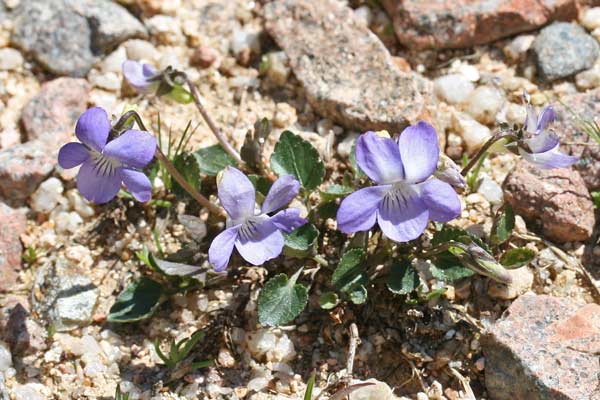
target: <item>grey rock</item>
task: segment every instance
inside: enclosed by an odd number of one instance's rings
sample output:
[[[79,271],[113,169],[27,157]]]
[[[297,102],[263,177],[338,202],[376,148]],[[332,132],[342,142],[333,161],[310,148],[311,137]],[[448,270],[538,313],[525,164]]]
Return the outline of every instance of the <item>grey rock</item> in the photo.
[[[34,309],[55,327],[56,331],[62,332],[72,330],[90,323],[98,300],[99,290],[82,271],[69,265],[64,260],[60,259],[55,262],[46,264],[39,270],[35,280],[34,287],[44,294],[34,305]]]
[[[390,54],[381,42],[350,9],[333,0],[316,1],[304,0],[282,0],[266,4],[264,12],[267,30],[287,55],[294,73],[304,86],[308,101],[318,113],[349,129],[372,130],[385,129],[395,134],[409,124],[425,117],[426,111],[424,93],[430,90],[426,82],[416,74],[404,73],[393,62]]]
[[[120,43],[132,37],[141,37],[146,35],[146,31],[142,24],[122,7],[107,0],[30,0],[22,2],[14,12],[14,29],[11,42],[30,54],[46,69],[53,74],[84,77],[99,57],[108,52]]]
[[[532,48],[540,77],[549,81],[567,77],[585,69],[591,68],[596,60],[600,52],[600,47],[597,41],[593,37],[586,33],[584,29],[578,25],[570,23],[561,22],[545,27],[534,41]]]

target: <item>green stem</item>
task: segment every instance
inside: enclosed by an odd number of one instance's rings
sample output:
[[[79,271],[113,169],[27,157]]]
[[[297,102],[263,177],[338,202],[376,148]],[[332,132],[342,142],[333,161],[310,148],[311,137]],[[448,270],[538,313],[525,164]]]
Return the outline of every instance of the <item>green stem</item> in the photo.
[[[158,146],[155,153],[155,156],[158,160],[166,169],[169,173],[190,196],[196,200],[201,205],[206,208],[212,213],[219,216],[226,217],[225,211],[221,208],[212,203],[205,197],[194,189],[180,173]],[[131,110],[123,114],[114,126],[112,130],[118,132],[130,118],[133,118],[140,128],[145,131],[149,132],[146,128],[139,114],[135,111]]]
[[[328,267],[329,265],[328,261],[324,259],[322,255],[316,254],[318,255],[313,256],[313,261],[314,261],[318,264],[324,267]]]
[[[465,178],[468,173],[476,164],[481,157],[483,157],[492,145],[500,140],[507,138],[511,138],[515,140],[519,140],[515,135],[503,132],[499,132],[494,135],[487,141],[473,158],[469,162],[463,169],[461,173]]]
[[[172,163],[158,147],[155,154],[156,157],[165,167],[169,173],[190,196],[196,200],[201,205],[206,208],[212,213],[219,216],[226,217],[226,215],[223,209],[210,202],[207,198],[195,190],[179,172]]]

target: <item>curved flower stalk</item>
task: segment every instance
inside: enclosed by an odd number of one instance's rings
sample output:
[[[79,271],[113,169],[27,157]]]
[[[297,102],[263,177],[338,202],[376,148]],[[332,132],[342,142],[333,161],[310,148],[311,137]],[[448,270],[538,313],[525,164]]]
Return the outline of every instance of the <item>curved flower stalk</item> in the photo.
[[[213,265],[216,271],[222,271],[226,269],[234,247],[246,261],[253,265],[259,265],[280,255],[284,246],[284,239],[282,232],[288,233],[308,222],[299,215],[300,209],[290,208],[282,210],[271,216],[269,214],[284,207],[299,193],[300,183],[290,175],[283,176],[273,183],[259,211],[255,211],[256,204],[254,187],[249,179],[238,169],[228,166],[223,172],[218,183],[218,196],[222,205],[228,214],[227,229],[215,237],[209,249],[209,260]]]
[[[360,168],[379,185],[361,189],[346,197],[342,202],[337,214],[338,226],[342,232],[349,234],[371,229],[376,222],[387,237],[396,242],[407,242],[420,236],[430,220],[444,222],[454,219],[460,214],[461,204],[457,194],[451,185],[436,178],[430,178],[436,170],[439,157],[439,146],[435,129],[425,122],[407,127],[400,136],[397,142],[389,138],[381,137],[372,131],[359,136],[356,147],[356,161]]]
[[[151,162],[155,154],[157,144],[155,138],[147,132],[136,130],[127,130],[122,135],[107,143],[111,127],[107,112],[99,107],[92,107],[82,114],[78,120],[75,131],[77,137],[81,143],[73,142],[65,144],[60,150],[58,156],[58,163],[62,168],[69,169],[81,165],[77,178],[77,186],[79,190],[86,199],[99,204],[108,202],[116,196],[120,189],[122,181],[137,200],[143,202],[150,200],[152,187],[149,179],[141,170]]]
[[[555,120],[555,112],[551,106],[546,106],[540,113],[538,117],[535,112],[534,108],[531,104],[527,104],[527,116],[523,130],[524,136],[522,143],[519,144],[519,153],[524,159],[540,168],[545,169],[561,168],[568,167],[578,161],[578,157],[565,154],[559,151],[560,145],[558,135],[554,132],[546,129],[547,125]]]

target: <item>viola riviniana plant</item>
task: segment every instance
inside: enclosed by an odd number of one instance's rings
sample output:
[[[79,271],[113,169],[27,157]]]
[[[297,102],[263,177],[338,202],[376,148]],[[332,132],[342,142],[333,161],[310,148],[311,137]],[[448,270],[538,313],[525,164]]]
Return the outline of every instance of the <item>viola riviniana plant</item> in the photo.
[[[548,106],[543,109],[538,116],[531,104],[527,104],[527,116],[523,130],[524,134],[523,143],[527,146],[519,146],[519,152],[524,159],[540,168],[545,169],[563,168],[568,167],[578,161],[578,157],[565,154],[559,151],[560,144],[558,135],[551,130],[547,129],[547,125],[555,120],[555,113],[552,106]]]
[[[432,176],[436,170],[440,151],[435,129],[424,121],[417,124],[407,127],[396,141],[388,137],[382,137],[373,132],[368,132],[360,136],[357,141],[355,155],[358,166],[378,185],[361,189],[346,197],[342,202],[337,214],[338,229],[347,234],[370,230],[377,222],[385,235],[390,239],[397,242],[406,242],[417,238],[422,234],[430,220],[444,222],[452,220],[460,214],[461,204],[457,194],[451,185]]]
[[[152,187],[149,179],[141,170],[151,162],[155,154],[157,144],[155,138],[147,132],[136,130],[127,130],[120,136],[108,142],[111,125],[106,111],[99,107],[92,107],[82,114],[76,124],[75,134],[81,143],[73,142],[65,144],[59,151],[58,160],[59,164],[62,168],[69,169],[81,165],[77,178],[77,187],[84,197],[89,201],[100,204],[108,202],[116,196],[120,189],[122,181],[137,200],[143,202],[150,200]]]
[[[218,182],[218,197],[228,216],[226,224],[227,228],[214,239],[209,249],[209,261],[213,264],[215,271],[222,271],[226,269],[234,247],[245,260],[253,265],[260,265],[280,255],[284,246],[284,237],[282,232],[288,233],[308,222],[300,216],[300,209],[290,208],[282,210],[271,216],[269,214],[283,208],[298,194],[301,185],[292,175],[283,176],[276,180],[269,191],[259,211],[256,211],[256,196],[255,189],[250,180],[238,169],[228,166],[222,173]]]

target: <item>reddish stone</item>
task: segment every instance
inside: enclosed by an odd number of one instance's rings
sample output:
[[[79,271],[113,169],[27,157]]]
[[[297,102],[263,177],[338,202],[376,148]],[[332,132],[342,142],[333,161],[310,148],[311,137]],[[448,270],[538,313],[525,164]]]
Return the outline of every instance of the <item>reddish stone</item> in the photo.
[[[385,129],[392,133],[398,132],[407,125],[420,119],[425,111],[425,96],[421,95],[428,91],[426,81],[416,75],[402,72],[393,61],[390,54],[381,42],[350,9],[333,0],[282,0],[268,3],[264,9],[267,30],[288,56],[292,69],[305,88],[308,100],[316,112],[350,129],[359,130],[378,130]]]
[[[210,67],[219,57],[219,53],[211,47],[203,45],[198,47],[194,52],[192,56],[190,61],[192,65],[197,66],[203,69]]]
[[[582,128],[581,120],[594,121],[600,125],[600,88],[589,92],[566,96],[561,101],[572,110],[570,111],[559,103],[555,103],[556,120],[552,127],[559,135],[563,143],[562,148],[566,152],[580,157],[580,161],[573,166],[574,169],[578,170],[584,180],[587,187],[590,191],[600,190],[600,143],[588,136]],[[600,127],[598,131],[600,134]]]
[[[27,134],[27,139],[31,140],[48,138],[56,144],[71,140],[74,136],[74,129],[77,119],[86,109],[89,96],[90,87],[86,80],[71,78],[59,78],[43,84],[40,93],[30,101],[23,110],[21,119]]]
[[[532,400],[562,400],[597,399],[600,369],[598,361],[597,348],[600,341],[600,305],[590,304],[581,307],[566,299],[543,295],[524,295],[517,299],[508,309],[505,316],[490,327],[482,342],[484,354],[486,358],[485,379],[487,391],[490,399],[495,400],[523,399]]]
[[[21,259],[23,248],[20,239],[20,235],[26,232],[26,217],[23,212],[13,209],[0,201],[0,292],[6,291],[12,288],[17,281],[18,271],[21,267]]]
[[[429,1],[417,0],[384,0],[384,6],[393,19],[394,28],[399,41],[407,47],[416,49],[431,48],[462,48],[491,42],[498,39],[538,28],[554,20],[567,20],[576,19],[578,9],[576,0],[433,0]]]
[[[516,212],[538,229],[550,240],[561,243],[576,241],[584,241],[590,238],[594,227],[595,220],[593,203],[582,179],[578,172],[570,168],[564,169],[541,170],[521,159],[514,170],[509,173],[503,185],[505,200],[510,203]]]
[[[38,186],[53,171],[57,159],[58,149],[48,149],[48,143],[41,140],[34,140],[0,151],[0,200],[5,202],[12,206],[19,206],[33,193]],[[55,146],[57,147],[62,144],[56,141]]]

